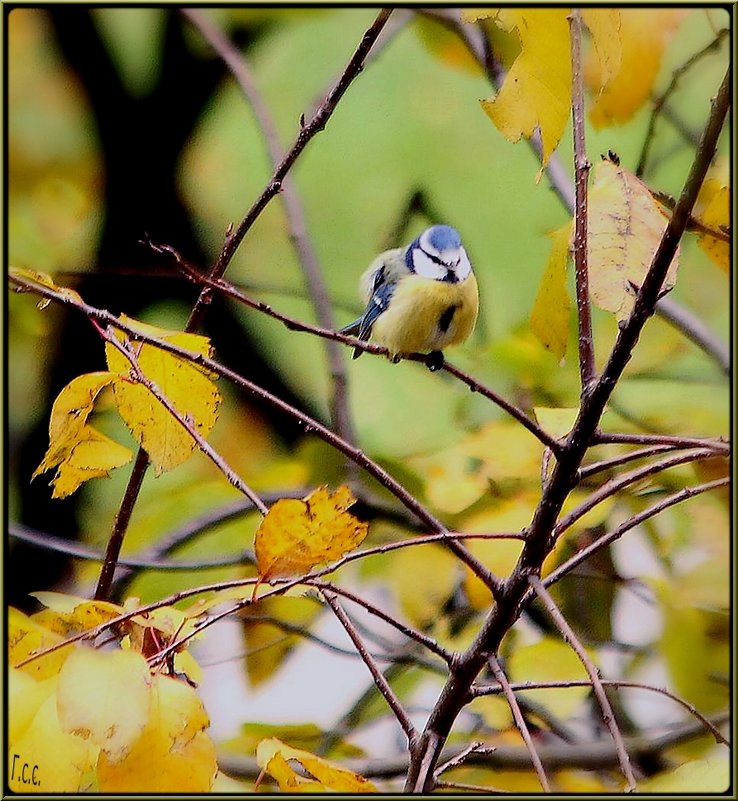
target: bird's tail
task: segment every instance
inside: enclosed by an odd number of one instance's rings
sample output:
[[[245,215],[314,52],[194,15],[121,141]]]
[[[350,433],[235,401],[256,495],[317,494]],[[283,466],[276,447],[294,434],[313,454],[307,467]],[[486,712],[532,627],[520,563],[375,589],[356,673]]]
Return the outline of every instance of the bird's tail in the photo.
[[[364,317],[360,317],[348,325],[340,329],[339,333],[356,336],[360,336],[361,325]],[[363,352],[361,349],[355,348],[352,359],[357,359]],[[364,339],[369,337],[359,337]]]

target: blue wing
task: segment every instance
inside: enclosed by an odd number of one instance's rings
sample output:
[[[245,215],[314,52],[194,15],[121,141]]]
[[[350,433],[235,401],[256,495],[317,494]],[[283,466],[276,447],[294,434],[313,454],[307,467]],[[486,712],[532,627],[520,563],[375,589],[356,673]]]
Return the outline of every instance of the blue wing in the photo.
[[[364,342],[368,340],[375,322],[388,307],[395,288],[394,284],[385,283],[385,268],[381,267],[375,274],[372,281],[372,294],[363,315],[341,330],[341,332],[355,335]],[[359,357],[363,351],[356,349],[353,356],[354,359]]]

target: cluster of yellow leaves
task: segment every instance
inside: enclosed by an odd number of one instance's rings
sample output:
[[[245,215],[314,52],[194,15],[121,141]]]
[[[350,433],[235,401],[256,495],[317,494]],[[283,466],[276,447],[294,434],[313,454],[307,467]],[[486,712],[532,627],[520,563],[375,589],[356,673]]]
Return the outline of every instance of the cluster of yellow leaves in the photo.
[[[205,731],[210,722],[197,694],[186,682],[150,672],[144,653],[136,649],[147,641],[141,629],[157,628],[163,636],[177,616],[185,622],[181,612],[162,610],[156,620],[140,614],[124,624],[128,635],[121,650],[97,650],[74,642],[24,664],[26,659],[76,633],[89,630],[122,614],[125,607],[50,593],[37,594],[49,608],[29,617],[13,609],[9,616],[9,721],[8,756],[10,787],[15,792],[53,793],[86,791],[109,792],[207,792],[211,787],[217,769],[214,746]]]
[[[100,392],[110,385],[118,411],[137,442],[145,449],[158,475],[177,466],[189,458],[196,446],[195,440],[150,391],[131,376],[131,363],[112,343],[105,343],[108,371],[85,374],[74,379],[61,390],[54,403],[49,426],[49,446],[33,477],[55,468],[52,497],[63,498],[75,491],[82,483],[92,478],[108,476],[111,469],[124,465],[132,458],[131,451],[101,433],[86,422]],[[139,343],[120,332],[116,335],[120,342],[134,351],[140,371],[158,387],[178,412],[203,436],[207,436],[216,422],[220,396],[212,374],[196,365],[150,345]],[[143,324],[122,315],[121,320],[142,333],[156,337],[200,355],[211,356],[212,350],[208,339],[197,335],[166,330]],[[79,301],[77,293],[57,287],[50,276],[21,270],[15,273],[58,291],[71,294]]]
[[[503,135],[511,142],[530,137],[539,129],[542,143],[542,166],[546,165],[562,137],[570,115],[572,93],[570,16],[571,8],[489,9],[475,8],[462,11],[462,19],[467,22],[488,19],[505,31],[516,31],[521,43],[521,52],[512,64],[502,86],[494,97],[481,101],[483,109]],[[597,126],[629,120],[649,97],[658,73],[664,49],[688,11],[679,9],[607,9],[585,8],[580,13],[593,41],[584,67],[587,84],[595,100],[590,112],[591,121]]]

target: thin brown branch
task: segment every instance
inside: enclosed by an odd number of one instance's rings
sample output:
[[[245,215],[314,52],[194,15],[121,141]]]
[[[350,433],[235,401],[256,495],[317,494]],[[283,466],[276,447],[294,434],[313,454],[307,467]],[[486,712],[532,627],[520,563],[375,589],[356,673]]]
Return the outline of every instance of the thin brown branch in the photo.
[[[544,792],[551,793],[551,788],[543,766],[530,734],[526,721],[509,682],[499,663],[494,655],[489,655],[488,663],[494,677],[499,684],[510,708],[516,726],[530,754],[531,760]]]
[[[262,132],[272,169],[276,169],[283,156],[276,127],[270,112],[260,92],[245,56],[237,50],[223,33],[200,10],[183,8],[182,13],[192,22],[229,68],[251,106]],[[285,175],[282,184],[281,196],[291,237],[306,279],[307,288],[319,323],[324,329],[335,329],[332,307],[315,250],[308,235],[304,211],[293,180],[290,175]],[[330,404],[332,425],[341,438],[354,443],[356,438],[349,411],[348,396],[348,382],[342,351],[334,341],[326,338],[325,345],[333,385]]]
[[[732,449],[730,443],[721,438],[714,439],[656,434],[626,433],[611,433],[596,431],[593,438],[593,444],[623,444],[646,445],[670,445],[681,448],[707,448],[719,453],[728,455]]]
[[[365,60],[391,15],[391,9],[385,8],[380,11],[372,24],[364,34],[361,41],[332,89],[310,120],[302,125],[294,142],[279,163],[267,185],[234,231],[228,234],[223,247],[209,275],[213,279],[221,278],[225,272],[242,240],[268,204],[282,189],[283,180],[307,145],[318,133],[324,129],[341,99],[353,81],[361,73]],[[211,290],[206,287],[201,292],[188,322],[187,329],[193,330],[199,327],[211,298]]]
[[[572,107],[575,179],[575,219],[574,254],[578,319],[578,344],[581,386],[582,394],[586,393],[595,375],[595,363],[588,275],[587,184],[591,165],[587,158],[585,142],[583,73],[581,53],[582,25],[580,12],[575,7],[568,16],[570,30],[572,65]]]
[[[313,432],[341,453],[352,459],[390,491],[396,498],[426,526],[441,536],[441,542],[460,558],[490,589],[494,596],[499,590],[499,581],[473,554],[454,538],[450,536],[447,528],[390,474],[356,447],[347,442],[318,421],[232,370],[201,354],[190,351],[166,341],[146,334],[125,323],[107,311],[96,308],[63,292],[36,283],[24,277],[10,274],[9,282],[21,291],[30,291],[81,311],[90,319],[116,328],[143,342],[157,346],[161,349],[206,368],[234,383],[254,396],[299,421],[306,432]]]
[[[491,753],[496,749],[492,746],[485,746],[482,742],[476,741],[470,744],[456,755],[439,765],[435,773],[436,782],[444,772],[461,766],[472,754],[478,754]]]
[[[598,473],[611,470],[616,467],[620,466],[627,463],[677,449],[680,446],[665,444],[662,444],[626,452],[620,455],[588,464],[579,469],[579,481],[583,481]]]
[[[551,618],[559,630],[564,640],[574,651],[582,663],[589,676],[593,690],[601,709],[604,721],[613,739],[618,756],[620,768],[627,782],[629,792],[635,791],[637,787],[629,757],[621,734],[608,699],[601,682],[598,670],[588,656],[584,648],[563,616],[550,595],[536,575],[530,575],[529,583],[545,606]]]
[[[690,215],[686,230],[705,234],[729,244],[732,240],[729,228],[722,230],[708,225],[699,219]],[[660,191],[651,190],[651,194],[656,201],[666,208],[673,211],[677,201],[668,193]]]
[[[637,689],[661,694],[679,704],[700,722],[712,735],[718,743],[730,746],[730,742],[710,720],[699,712],[694,705],[663,687],[625,680],[612,680],[600,679],[601,685],[617,688]],[[509,683],[510,689],[521,692],[531,690],[557,689],[575,687],[592,687],[591,682],[582,680],[568,680],[564,681],[526,682]],[[503,692],[503,687],[492,685],[483,685],[473,688],[474,696],[491,695],[496,695]]]
[[[586,499],[563,518],[558,521],[554,529],[554,536],[558,537],[591,509],[603,501],[619,492],[626,487],[642,480],[650,476],[678,465],[713,457],[712,451],[706,450],[698,450],[674,454],[660,460],[652,462],[609,480],[589,495]]]
[[[410,745],[415,740],[417,733],[411,721],[389,683],[366,648],[358,633],[338,601],[335,594],[326,589],[322,589],[321,593],[339,621],[342,625],[361,656],[373,678],[377,688],[386,701],[406,735]]]
[[[686,487],[642,511],[625,521],[612,531],[596,540],[579,551],[572,557],[549,573],[543,581],[545,586],[550,586],[598,551],[620,538],[625,533],[645,521],[674,505],[710,490],[729,485],[731,480],[726,477],[691,487]]]
[[[723,40],[729,33],[729,29],[720,29],[714,39],[704,47],[695,53],[680,66],[674,70],[669,84],[664,92],[654,101],[649,120],[648,127],[635,173],[638,177],[642,177],[645,172],[650,149],[654,138],[656,122],[665,105],[677,88],[680,80],[687,72],[707,55],[718,50]]]

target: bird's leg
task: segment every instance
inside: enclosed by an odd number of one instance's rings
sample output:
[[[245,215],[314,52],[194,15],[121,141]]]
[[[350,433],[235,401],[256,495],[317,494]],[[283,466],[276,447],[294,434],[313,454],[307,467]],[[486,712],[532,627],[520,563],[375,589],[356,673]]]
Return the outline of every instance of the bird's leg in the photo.
[[[440,351],[433,351],[428,354],[426,361],[426,365],[431,372],[434,372],[442,368],[444,364],[444,354]]]

